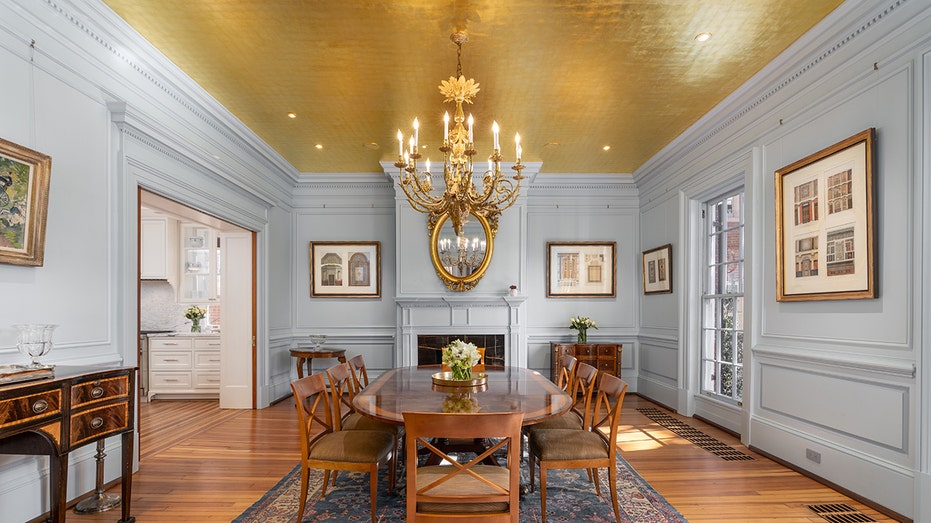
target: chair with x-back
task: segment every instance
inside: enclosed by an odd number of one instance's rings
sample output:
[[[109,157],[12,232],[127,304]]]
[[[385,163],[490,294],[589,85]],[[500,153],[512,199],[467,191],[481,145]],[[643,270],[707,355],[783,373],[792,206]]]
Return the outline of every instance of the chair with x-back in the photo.
[[[389,464],[389,493],[394,491],[396,465],[396,439],[388,432],[373,430],[338,430],[323,374],[317,373],[291,383],[300,426],[301,446],[301,486],[297,522],[301,521],[306,504],[310,469],[324,469],[324,481],[322,487],[322,497],[326,496],[327,486],[330,480],[330,473],[341,470],[346,471],[368,472],[370,477],[371,520],[376,522],[377,475],[379,467]]]
[[[607,468],[611,492],[611,497],[616,520],[620,521],[617,493],[616,446],[621,409],[628,385],[624,380],[606,373],[602,373],[592,419],[593,423],[589,430],[567,429],[544,429],[531,432],[529,440],[529,463],[531,491],[534,487],[535,464],[539,462],[541,493],[542,521],[546,522],[546,477],[548,469],[574,469],[581,468],[590,469]],[[593,477],[597,494],[600,495],[600,483],[596,472]]]
[[[438,521],[461,521],[518,522],[520,481],[519,476],[521,427],[524,413],[484,413],[468,414],[403,412],[407,436],[406,448],[407,482],[407,522]],[[453,437],[476,438],[494,438],[494,444],[465,463],[461,453],[454,457],[434,444],[435,441]],[[441,459],[441,465],[421,465],[417,454],[420,449]],[[488,458],[495,459],[498,465],[484,464]],[[501,453],[505,455],[503,463],[497,461]]]
[[[587,429],[590,422],[591,404],[592,396],[597,384],[598,370],[593,366],[580,361],[573,367],[572,378],[572,384],[567,391],[574,400],[571,410],[564,414],[527,427],[530,433],[536,430],[558,428],[583,430]]]

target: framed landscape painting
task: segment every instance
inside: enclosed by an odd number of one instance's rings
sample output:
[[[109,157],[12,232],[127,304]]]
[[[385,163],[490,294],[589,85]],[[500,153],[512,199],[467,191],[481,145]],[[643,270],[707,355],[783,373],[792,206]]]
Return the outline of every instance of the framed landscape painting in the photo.
[[[0,139],[0,262],[10,264],[30,266],[42,266],[44,262],[44,249],[51,163],[51,157],[8,141]]]
[[[616,242],[547,242],[547,264],[546,279],[547,297],[616,297]]]
[[[776,273],[777,301],[794,301],[864,299],[876,297],[874,253],[874,129],[868,129],[785,167],[775,171],[776,251]]]
[[[380,298],[380,241],[361,242],[320,241],[322,242],[310,242],[310,275],[311,297],[318,298]]]
[[[643,290],[644,294],[653,294],[672,293],[672,248],[671,244],[667,244],[647,251],[642,252],[643,278]]]

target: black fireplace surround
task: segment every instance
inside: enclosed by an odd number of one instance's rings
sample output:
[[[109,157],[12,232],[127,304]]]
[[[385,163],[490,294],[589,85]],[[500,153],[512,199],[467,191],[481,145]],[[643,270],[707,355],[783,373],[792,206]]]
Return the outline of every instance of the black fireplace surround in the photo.
[[[485,364],[490,365],[505,365],[505,336],[500,334],[496,335],[482,334],[470,334],[468,335],[418,335],[417,365],[439,365],[442,361],[442,349],[451,342],[457,339],[467,343],[473,343],[477,348],[485,347]]]

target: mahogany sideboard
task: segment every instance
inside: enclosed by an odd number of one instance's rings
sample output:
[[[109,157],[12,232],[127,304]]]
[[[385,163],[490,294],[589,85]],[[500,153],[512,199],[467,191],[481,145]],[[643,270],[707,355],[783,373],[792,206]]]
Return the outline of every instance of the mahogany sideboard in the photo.
[[[46,455],[50,457],[49,474],[50,522],[65,523],[69,451],[109,436],[122,434],[121,456],[122,462],[121,523],[132,523],[136,519],[130,515],[134,436],[136,367],[76,367],[56,366],[52,378],[0,385],[0,454]]]
[[[608,373],[617,377],[621,377],[621,368],[622,344],[561,343],[551,342],[551,381],[557,382],[562,369],[560,356],[567,354],[576,357],[579,362],[583,362],[596,367],[599,371]]]

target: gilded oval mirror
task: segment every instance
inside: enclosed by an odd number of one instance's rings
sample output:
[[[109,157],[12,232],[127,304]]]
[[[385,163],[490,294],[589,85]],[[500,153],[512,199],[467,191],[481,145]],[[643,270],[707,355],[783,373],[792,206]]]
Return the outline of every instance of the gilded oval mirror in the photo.
[[[471,290],[481,279],[491,261],[494,237],[486,217],[472,214],[464,225],[462,235],[456,236],[448,214],[443,213],[438,219],[431,234],[430,245],[432,261],[438,276],[450,290],[461,292]]]

